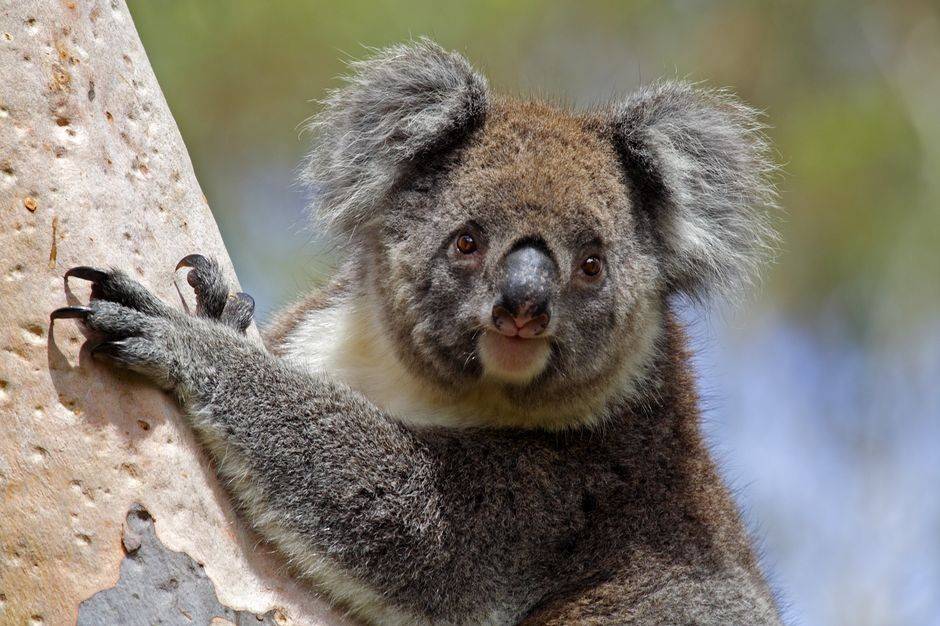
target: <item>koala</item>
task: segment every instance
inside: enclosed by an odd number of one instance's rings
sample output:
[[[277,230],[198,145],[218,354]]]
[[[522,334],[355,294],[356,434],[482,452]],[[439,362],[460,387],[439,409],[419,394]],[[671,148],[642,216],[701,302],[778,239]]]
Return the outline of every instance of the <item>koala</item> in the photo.
[[[780,615],[738,512],[700,433],[700,409],[685,334],[674,312],[677,299],[741,294],[773,238],[766,214],[775,201],[771,158],[756,113],[727,93],[676,82],[658,82],[617,103],[583,113],[497,95],[463,57],[422,39],[354,64],[346,84],[330,95],[312,124],[316,142],[304,169],[316,218],[347,251],[330,284],[290,307],[270,324],[263,347],[245,337],[254,304],[246,294],[231,295],[215,261],[194,253],[181,261],[199,302],[195,316],[165,304],[121,271],[81,266],[65,275],[94,283],[89,305],[57,309],[51,318],[79,318],[95,336],[92,355],[139,372],[176,396],[247,523],[280,552],[293,571],[363,621],[379,624],[777,624]]]

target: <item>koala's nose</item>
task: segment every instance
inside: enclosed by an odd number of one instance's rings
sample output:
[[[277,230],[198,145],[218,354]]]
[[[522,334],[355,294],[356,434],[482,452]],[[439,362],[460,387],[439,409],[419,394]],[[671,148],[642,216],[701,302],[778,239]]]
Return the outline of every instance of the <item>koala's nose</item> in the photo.
[[[492,319],[495,327],[502,335],[530,338],[542,334],[548,326],[551,317],[550,302],[556,279],[556,270],[554,261],[545,251],[535,244],[527,244],[512,251],[505,257],[502,277],[497,286],[500,295],[492,311]]]

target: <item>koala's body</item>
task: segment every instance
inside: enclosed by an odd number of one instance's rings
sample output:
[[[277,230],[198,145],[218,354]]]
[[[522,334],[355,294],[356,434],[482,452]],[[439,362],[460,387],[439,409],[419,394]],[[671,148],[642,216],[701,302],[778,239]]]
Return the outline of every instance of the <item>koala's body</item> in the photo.
[[[463,58],[425,41],[391,49],[355,66],[353,78],[330,98],[315,123],[318,140],[307,169],[318,214],[349,246],[337,280],[277,317],[264,350],[242,336],[251,314],[245,297],[230,299],[213,263],[197,255],[184,261],[200,301],[199,315],[191,318],[161,303],[123,274],[78,267],[68,274],[94,281],[92,303],[57,311],[53,317],[79,317],[105,338],[93,352],[143,373],[176,393],[248,523],[282,552],[298,575],[314,582],[357,616],[376,623],[778,623],[778,612],[740,519],[699,433],[699,409],[683,333],[670,309],[673,296],[737,290],[744,285],[770,233],[759,212],[774,201],[765,146],[752,111],[724,94],[673,83],[658,84],[609,109],[583,114],[492,96],[484,80]]]

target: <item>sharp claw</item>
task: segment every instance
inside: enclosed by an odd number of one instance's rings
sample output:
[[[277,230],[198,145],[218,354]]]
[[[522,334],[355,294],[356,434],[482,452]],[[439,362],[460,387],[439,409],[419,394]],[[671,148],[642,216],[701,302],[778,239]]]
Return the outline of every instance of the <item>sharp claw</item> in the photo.
[[[108,341],[102,342],[94,346],[91,350],[91,356],[98,358],[103,357],[113,359],[118,358],[120,352],[127,343],[123,340],[118,340],[116,341]]]
[[[92,308],[81,306],[70,306],[68,307],[62,307],[55,310],[50,314],[50,321],[58,319],[78,318],[83,320],[92,312]]]
[[[64,276],[66,280],[71,277],[87,280],[93,282],[100,282],[107,278],[108,274],[101,270],[87,266],[78,266],[67,270]]]
[[[194,268],[200,265],[205,265],[208,261],[206,257],[200,254],[191,254],[184,257],[180,260],[175,268],[175,272],[184,267]]]
[[[234,298],[243,301],[249,310],[249,314],[253,314],[255,309],[255,301],[252,296],[243,292],[239,292],[234,295]]]

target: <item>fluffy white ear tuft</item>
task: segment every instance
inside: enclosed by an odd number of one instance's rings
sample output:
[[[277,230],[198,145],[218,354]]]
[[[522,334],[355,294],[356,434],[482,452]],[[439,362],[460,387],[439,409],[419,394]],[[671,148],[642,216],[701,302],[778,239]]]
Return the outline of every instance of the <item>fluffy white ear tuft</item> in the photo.
[[[351,63],[351,74],[346,77],[344,86],[334,91],[323,103],[323,109],[308,126],[315,132],[315,145],[301,177],[311,190],[314,214],[336,233],[351,233],[377,215],[384,200],[409,163],[420,157],[426,157],[455,144],[483,122],[488,104],[486,80],[459,54],[446,51],[427,38],[408,45],[400,45],[381,50],[372,58]]]
[[[775,206],[776,192],[771,178],[775,169],[757,112],[726,92],[698,89],[686,83],[664,82],[644,88],[614,110],[611,121],[615,141],[634,191],[634,202],[640,222],[650,226],[669,289],[696,298],[713,291],[735,296],[751,281],[761,260],[767,255],[776,236],[768,222],[767,209]]]

